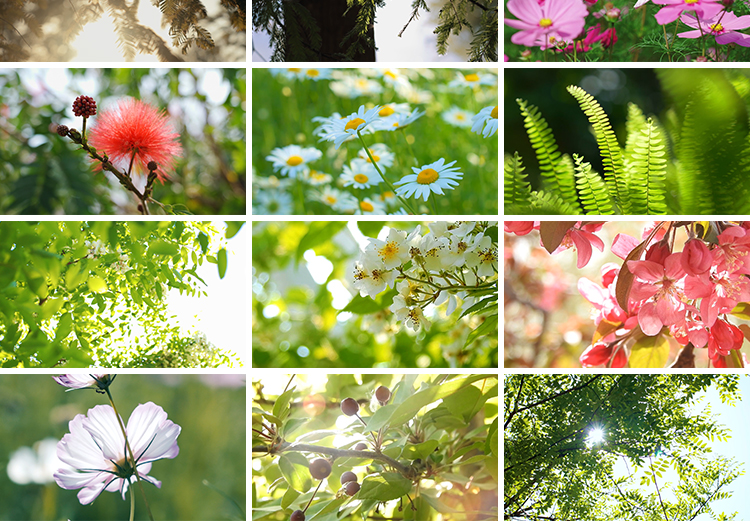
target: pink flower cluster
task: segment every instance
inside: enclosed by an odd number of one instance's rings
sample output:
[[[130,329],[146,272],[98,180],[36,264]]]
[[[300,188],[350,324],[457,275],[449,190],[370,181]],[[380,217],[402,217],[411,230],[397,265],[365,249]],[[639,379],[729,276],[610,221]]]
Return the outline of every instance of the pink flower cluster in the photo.
[[[578,284],[579,291],[595,308],[593,317],[597,327],[593,342],[579,358],[584,366],[607,365],[611,367],[623,367],[627,364],[629,347],[646,337],[669,336],[685,347],[689,342],[695,348],[707,348],[708,356],[715,367],[726,367],[731,350],[740,350],[745,337],[743,331],[727,319],[727,314],[741,310],[750,299],[750,222],[712,222],[713,235],[698,235],[694,222],[665,222],[645,228],[641,240],[620,233],[613,242],[612,252],[626,261],[620,267],[607,263],[601,269],[601,285],[582,277]],[[505,222],[505,232],[523,235],[539,228],[543,243],[562,239],[558,246],[544,246],[548,251],[555,252],[572,247],[577,248],[579,269],[589,261],[593,247],[602,250],[603,242],[592,233],[601,228],[602,223],[577,222],[565,231],[566,223]],[[675,249],[675,231],[684,226],[690,236],[680,251]],[[620,278],[625,279],[621,286],[617,284]]]

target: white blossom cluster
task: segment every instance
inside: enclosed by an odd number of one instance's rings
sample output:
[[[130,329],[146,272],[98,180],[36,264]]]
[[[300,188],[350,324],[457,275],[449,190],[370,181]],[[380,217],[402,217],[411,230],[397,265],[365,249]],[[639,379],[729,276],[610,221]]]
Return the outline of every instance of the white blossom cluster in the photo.
[[[428,224],[429,232],[423,236],[419,225],[410,233],[392,228],[384,240],[372,239],[356,263],[354,274],[354,285],[362,295],[374,298],[387,288],[396,289],[399,293],[394,297],[391,309],[399,320],[415,331],[422,327],[429,328],[430,322],[425,318],[424,309],[429,304],[439,305],[448,302],[447,313],[451,315],[461,300],[464,311],[475,302],[476,298],[471,292],[487,287],[497,280],[498,246],[486,232],[489,227],[497,226],[494,222],[435,222]]]

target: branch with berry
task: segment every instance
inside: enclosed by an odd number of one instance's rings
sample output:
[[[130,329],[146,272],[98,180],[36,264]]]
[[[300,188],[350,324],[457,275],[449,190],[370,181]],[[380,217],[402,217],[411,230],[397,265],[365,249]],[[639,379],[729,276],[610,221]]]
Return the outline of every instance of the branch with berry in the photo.
[[[92,97],[81,95],[76,98],[73,104],[73,112],[76,117],[82,117],[82,132],[64,125],[53,125],[53,131],[79,145],[94,160],[100,163],[100,168],[113,174],[123,187],[139,200],[138,211],[143,215],[151,214],[148,206],[149,202],[157,204],[167,213],[172,212],[172,206],[162,204],[153,198],[154,181],[168,178],[160,168],[171,167],[171,158],[182,153],[182,148],[175,140],[177,134],[172,131],[163,115],[147,104],[134,100],[127,100],[113,111],[102,116],[103,123],[98,124],[102,136],[89,143],[86,134],[87,119],[97,114],[96,102]],[[137,188],[133,181],[136,168],[147,171],[146,184],[142,191]],[[121,161],[124,159],[129,160],[127,170],[120,170],[111,160]],[[105,150],[99,151],[94,145],[106,145],[112,155],[112,160]]]

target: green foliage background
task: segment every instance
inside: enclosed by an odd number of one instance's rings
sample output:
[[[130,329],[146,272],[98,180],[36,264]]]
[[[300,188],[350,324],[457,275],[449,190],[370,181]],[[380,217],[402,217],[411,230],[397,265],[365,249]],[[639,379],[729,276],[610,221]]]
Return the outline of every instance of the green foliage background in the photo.
[[[356,298],[358,292],[353,287],[351,269],[359,251],[353,239],[334,238],[340,231],[345,235],[346,222],[255,222],[253,226],[253,270],[252,278],[253,344],[252,355],[254,367],[352,367],[356,368],[383,367],[451,367],[442,352],[444,346],[459,343],[462,347],[467,333],[486,319],[480,315],[468,315],[459,322],[460,310],[446,318],[443,305],[429,330],[422,329],[416,334],[405,326],[383,338],[365,329],[362,316],[357,314],[345,322],[338,322],[336,317],[340,312],[332,307],[332,296],[325,284],[317,285],[308,277],[294,273],[291,268],[304,263],[303,254],[313,248],[317,256],[324,256],[334,265],[327,282],[337,279],[344,283]],[[492,368],[498,367],[497,328],[493,326],[468,346],[457,367]],[[375,237],[384,225],[411,232],[415,226],[414,222],[360,222],[356,225],[365,236]],[[278,307],[281,313],[268,319],[263,310],[270,305]],[[302,357],[296,350],[303,345],[310,350],[310,356]],[[379,313],[382,307],[371,310],[361,309],[362,313]],[[377,296],[379,301],[389,294],[387,290]]]
[[[455,79],[458,69],[430,69],[431,79],[406,72],[415,88],[431,92],[435,100],[426,104],[411,104],[412,109],[420,107],[427,113],[400,132],[379,132],[363,136],[369,148],[375,143],[385,143],[395,154],[395,164],[384,173],[392,184],[411,172],[411,168],[429,164],[443,158],[448,162],[454,161],[464,175],[456,189],[445,191],[445,196],[436,195],[439,214],[495,214],[497,210],[498,164],[496,137],[484,138],[468,129],[456,128],[443,120],[440,114],[454,105],[475,113],[495,102],[496,86],[478,86],[474,88],[448,89],[446,84]],[[357,111],[360,106],[408,102],[387,86],[380,95],[352,98],[339,98],[328,86],[331,80],[293,82],[271,74],[268,69],[254,69],[253,74],[253,97],[252,162],[256,177],[265,178],[273,175],[272,163],[265,159],[273,149],[293,145],[317,148],[323,152],[321,159],[312,163],[311,168],[332,175],[335,186],[344,164],[351,161],[362,147],[359,141],[346,142],[336,150],[331,142],[320,142],[311,132],[320,125],[311,119],[318,116],[327,118],[335,113],[347,115]],[[330,207],[306,197],[301,200],[295,191],[294,214],[332,214]],[[383,184],[361,192],[348,188],[355,196],[362,197],[388,190]],[[409,202],[418,212],[433,213],[422,201],[411,198]],[[342,71],[364,78],[362,72],[351,69]],[[484,69],[465,73],[484,73]]]
[[[155,184],[154,198],[178,211],[193,214],[245,214],[246,164],[245,126],[246,74],[244,69],[219,69],[230,87],[229,94],[219,106],[214,106],[205,93],[196,88],[199,76],[190,69],[90,69],[70,68],[67,85],[48,87],[30,71],[0,70],[0,136],[3,146],[0,150],[0,214],[138,214],[134,196],[113,198],[112,189],[120,190],[119,183],[94,170],[89,156],[68,139],[59,136],[49,129],[52,122],[81,130],[82,119],[72,116],[72,102],[83,93],[96,99],[98,114],[126,96],[141,99],[163,110],[176,98],[192,108],[181,118],[169,118],[179,135],[185,156],[179,160],[169,182]],[[215,127],[207,123],[208,112],[223,107],[228,115],[222,125]],[[187,128],[187,118],[201,124]],[[94,115],[86,124],[89,129],[97,120]]]
[[[175,459],[156,461],[150,474],[164,483],[160,489],[147,483],[144,488],[156,520],[244,520],[246,481],[246,387],[210,387],[193,375],[123,375],[117,376],[110,390],[123,419],[127,421],[133,409],[139,404],[151,401],[164,408],[171,420],[183,428],[177,442],[181,451]],[[19,485],[12,483],[5,472],[10,454],[22,446],[31,446],[37,441],[50,437],[59,439],[69,432],[68,423],[77,413],[85,414],[93,405],[108,404],[106,396],[97,394],[92,389],[67,392],[48,375],[0,374],[0,520],[128,520],[130,506],[129,494],[123,502],[119,493],[104,492],[91,505],[82,506],[76,497],[77,490],[64,490],[55,483]],[[136,488],[136,520],[149,520],[140,493]],[[204,484],[204,480],[225,493],[226,497]]]
[[[355,457],[335,459],[331,474],[318,492],[306,515],[308,520],[378,520],[383,519],[424,521],[437,520],[497,520],[498,488],[498,384],[496,375],[472,375],[311,374],[293,376],[285,393],[279,393],[289,379],[286,375],[264,376],[253,381],[253,450],[267,448],[267,442],[256,431],[269,431],[260,424],[276,425],[282,439],[292,445],[312,445],[340,449],[351,449],[359,442],[367,442],[373,452],[373,443],[356,420],[342,430],[340,401],[350,396],[360,403],[359,415],[377,432],[382,426],[384,433],[383,453],[412,470],[419,483],[418,488],[398,471],[384,472],[382,461]],[[327,455],[291,450],[270,455],[257,451],[258,464],[253,468],[253,520],[287,520],[293,510],[304,508],[318,482],[311,478],[307,465],[313,457]],[[340,475],[345,471],[355,471],[363,489],[354,497],[333,497],[341,486]],[[371,400],[378,386],[388,387],[393,394],[385,407]],[[415,506],[411,507],[405,494],[410,494]],[[377,503],[382,503],[378,514],[373,511]],[[310,409],[311,398],[319,403]],[[444,481],[452,483],[449,489]]]
[[[166,311],[165,293],[170,287],[192,296],[206,292],[195,269],[206,262],[217,264],[219,271],[227,269],[227,257],[219,254],[225,248],[209,248],[211,240],[221,241],[217,231],[210,223],[200,222],[0,222],[0,364],[4,367],[87,367],[95,364],[109,366],[183,367],[188,365],[204,367],[230,363],[227,353],[220,352],[190,356],[188,339]],[[106,253],[92,254],[87,242],[105,246]],[[228,223],[226,236],[230,237],[238,231],[242,223]]]

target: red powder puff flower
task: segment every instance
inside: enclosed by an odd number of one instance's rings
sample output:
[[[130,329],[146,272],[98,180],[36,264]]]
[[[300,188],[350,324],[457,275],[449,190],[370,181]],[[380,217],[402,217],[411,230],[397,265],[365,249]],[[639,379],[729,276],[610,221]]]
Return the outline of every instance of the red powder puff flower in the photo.
[[[157,176],[161,183],[167,178],[165,172],[171,170],[176,157],[182,155],[182,148],[178,140],[179,134],[175,132],[164,112],[144,102],[133,99],[127,99],[122,101],[115,107],[102,112],[91,132],[87,143],[107,154],[112,164],[132,175],[133,171],[145,174],[149,173],[148,164],[153,161],[158,165]],[[130,167],[132,161],[132,171]]]

